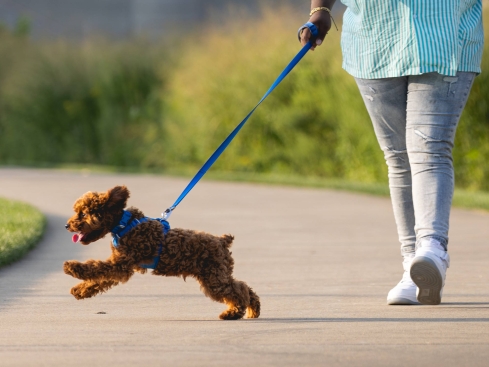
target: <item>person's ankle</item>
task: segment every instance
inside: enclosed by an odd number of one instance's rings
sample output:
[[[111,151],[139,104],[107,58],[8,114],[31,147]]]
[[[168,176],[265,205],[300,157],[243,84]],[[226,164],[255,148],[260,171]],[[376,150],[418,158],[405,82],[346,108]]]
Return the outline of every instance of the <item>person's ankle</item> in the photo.
[[[426,238],[424,238],[420,240],[419,247],[422,248],[432,248],[437,249],[443,251],[447,251],[447,249],[442,244],[440,241],[434,238],[430,237]]]

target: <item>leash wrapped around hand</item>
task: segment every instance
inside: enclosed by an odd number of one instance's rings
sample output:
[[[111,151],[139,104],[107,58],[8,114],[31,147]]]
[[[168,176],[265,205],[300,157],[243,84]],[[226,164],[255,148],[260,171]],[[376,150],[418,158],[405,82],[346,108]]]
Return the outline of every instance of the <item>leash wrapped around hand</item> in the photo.
[[[299,29],[298,34],[306,27],[311,31],[312,36],[312,40],[307,43],[291,61],[274,82],[257,104],[235,128],[204,164],[180,195],[176,200],[172,206],[167,209],[162,213],[163,219],[167,220],[173,211],[200,180],[219,157],[238,133],[250,117],[258,107],[271,93],[282,81],[298,63],[309,50],[312,46],[316,36],[318,35],[318,31],[316,27],[313,23],[308,22]]]

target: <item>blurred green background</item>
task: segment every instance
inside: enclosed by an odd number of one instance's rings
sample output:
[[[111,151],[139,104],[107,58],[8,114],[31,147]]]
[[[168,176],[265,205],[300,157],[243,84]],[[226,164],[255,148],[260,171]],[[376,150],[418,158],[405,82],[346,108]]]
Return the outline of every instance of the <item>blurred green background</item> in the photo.
[[[28,25],[23,19],[14,29],[0,28],[0,164],[37,166],[82,165],[99,165],[138,171],[171,172],[193,172],[198,169],[232,129],[252,108],[300,47],[296,39],[296,30],[308,18],[291,8],[263,9],[261,16],[248,18],[237,11],[229,17],[232,21],[216,26],[203,26],[191,34],[157,42],[138,39],[110,41],[95,37],[76,42],[65,40],[50,41],[30,40]],[[307,56],[258,110],[212,170],[237,174],[262,173],[307,177],[327,178],[369,183],[384,183],[388,180],[386,166],[354,79],[341,69],[340,32],[331,31],[325,44]],[[486,45],[481,75],[477,77],[458,130],[454,155],[457,188],[489,192],[489,49]],[[485,18],[487,24],[489,13],[486,7]]]

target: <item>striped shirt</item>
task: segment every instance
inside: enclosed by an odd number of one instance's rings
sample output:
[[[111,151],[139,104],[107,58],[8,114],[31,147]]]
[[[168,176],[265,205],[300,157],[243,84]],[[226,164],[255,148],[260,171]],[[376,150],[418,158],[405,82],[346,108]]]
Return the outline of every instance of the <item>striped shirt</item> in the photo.
[[[453,76],[459,71],[480,73],[480,65],[482,56],[484,37],[482,22],[482,0],[340,0],[348,7],[344,15],[342,35],[343,68],[352,75],[359,78],[370,79],[405,76],[434,72],[444,75]]]

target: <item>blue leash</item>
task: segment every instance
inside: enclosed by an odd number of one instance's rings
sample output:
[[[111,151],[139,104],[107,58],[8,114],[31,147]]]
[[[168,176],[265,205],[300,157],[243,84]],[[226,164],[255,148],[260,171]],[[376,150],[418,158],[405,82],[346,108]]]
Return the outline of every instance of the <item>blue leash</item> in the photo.
[[[283,80],[298,63],[309,50],[312,46],[312,40],[305,45],[286,67],[261,99],[257,104],[239,124],[235,128],[210,157],[201,168],[180,195],[171,207],[167,208],[162,215],[165,220],[169,218],[172,212],[187,195],[200,180],[219,157],[238,133],[250,117],[258,107],[271,93]],[[317,36],[318,32],[317,27],[312,23],[308,22],[299,28],[298,35],[300,41],[300,34],[304,28],[308,27],[313,36],[313,40]]]

